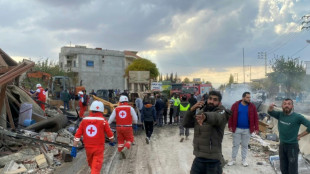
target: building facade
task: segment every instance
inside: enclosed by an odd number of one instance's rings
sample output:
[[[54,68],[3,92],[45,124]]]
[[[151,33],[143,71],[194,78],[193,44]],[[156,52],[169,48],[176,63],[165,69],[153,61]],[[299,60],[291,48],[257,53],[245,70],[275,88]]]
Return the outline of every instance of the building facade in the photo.
[[[124,76],[125,72],[125,68],[127,67],[129,62],[126,61],[125,54],[123,51],[108,50],[104,50],[100,48],[88,48],[85,46],[65,47],[67,46],[61,48],[61,52],[59,54],[59,64],[61,68],[65,71],[70,72],[75,72],[78,80],[78,84],[73,84],[79,86],[84,86],[89,93],[92,89],[96,90],[101,89],[118,89],[123,90],[127,89],[127,81]]]

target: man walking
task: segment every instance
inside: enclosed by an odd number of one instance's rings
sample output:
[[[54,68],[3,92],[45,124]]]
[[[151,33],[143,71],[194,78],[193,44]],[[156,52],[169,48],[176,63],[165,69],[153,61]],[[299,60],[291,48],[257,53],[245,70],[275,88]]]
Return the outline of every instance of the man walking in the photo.
[[[259,132],[258,121],[258,116],[256,108],[254,104],[250,102],[251,96],[250,97],[250,92],[244,92],[242,95],[242,100],[240,100],[234,103],[231,108],[232,113],[232,117],[229,120],[228,127],[231,132],[233,132],[233,139],[232,156],[232,160],[227,164],[230,166],[236,164],[236,159],[240,144],[241,142],[241,147],[242,165],[247,168],[248,164],[246,160],[248,148],[248,144],[252,133],[257,133]]]
[[[230,111],[225,109],[225,107],[221,105],[222,95],[217,91],[210,91],[206,106],[204,101],[200,101],[190,108],[187,112],[183,121],[183,126],[187,128],[194,128],[194,137],[193,141],[194,151],[195,158],[192,165],[190,173],[193,174],[203,174],[207,173],[218,174],[222,174],[222,167],[225,165],[222,153],[222,142],[224,134],[224,130],[230,116]],[[202,108],[202,110],[195,115],[197,108]]]
[[[155,106],[157,118],[157,123],[160,128],[163,124],[163,116],[164,106],[164,102],[162,100],[160,95],[157,95],[156,98]]]
[[[197,103],[197,100],[194,96],[194,94],[191,94],[191,96],[188,101],[190,103],[190,107],[191,107]]]
[[[145,101],[145,104],[142,109],[141,116],[141,120],[144,124],[146,135],[146,143],[148,144],[150,143],[150,139],[153,132],[153,126],[155,121],[156,123],[156,112],[155,108],[149,101]]]
[[[183,142],[184,140],[184,135],[186,136],[185,140],[188,140],[189,132],[189,128],[184,128],[182,122],[183,124],[183,120],[185,116],[185,115],[190,108],[190,104],[191,103],[187,102],[187,96],[185,95],[183,96],[182,96],[181,100],[182,100],[178,108],[178,114],[180,117],[180,123],[181,123],[179,127],[179,131],[180,131],[179,133],[181,137],[180,142]]]
[[[120,154],[120,159],[124,159],[127,157],[126,156],[125,152],[129,149],[130,149],[132,143],[133,143],[134,139],[132,126],[132,122],[133,123],[136,130],[137,124],[137,116],[135,111],[132,107],[128,105],[128,97],[126,96],[120,96],[119,102],[120,102],[119,106],[115,108],[109,118],[108,123],[111,124],[115,119],[116,121],[116,126],[118,145],[118,151]]]
[[[268,109],[268,114],[278,120],[278,127],[280,142],[279,150],[280,164],[280,169],[282,174],[298,174],[298,162],[299,146],[298,141],[304,136],[310,133],[310,121],[300,114],[293,111],[294,108],[293,101],[289,98],[283,100],[282,105],[282,111],[274,111],[274,104],[271,104]],[[308,128],[300,134],[298,134],[301,124]]]

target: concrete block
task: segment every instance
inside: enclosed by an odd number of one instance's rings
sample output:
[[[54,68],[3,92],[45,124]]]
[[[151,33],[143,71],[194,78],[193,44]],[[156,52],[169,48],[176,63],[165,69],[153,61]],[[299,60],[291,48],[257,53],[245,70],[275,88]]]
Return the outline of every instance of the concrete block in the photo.
[[[62,154],[62,158],[64,161],[65,162],[71,162],[73,158],[71,155],[71,153],[67,151],[63,151]]]
[[[16,161],[11,160],[10,162],[6,164],[3,170],[3,173],[6,174],[16,174],[24,172],[28,171],[27,170],[23,164],[18,164],[14,162]]]
[[[63,137],[59,136],[57,136],[56,141],[57,142],[63,143],[66,144],[70,144],[70,139],[68,138]]]
[[[48,167],[48,164],[44,155],[45,154],[41,154],[41,155],[36,156],[35,159],[37,163],[37,165],[38,165],[40,169]]]
[[[44,132],[40,133],[40,139],[46,141],[55,142],[57,135],[57,133],[51,132]]]
[[[53,153],[47,153],[46,156],[46,158],[49,164],[52,165],[53,163],[54,157]]]
[[[51,153],[55,156],[59,154],[59,150],[56,148],[53,149],[49,152]]]

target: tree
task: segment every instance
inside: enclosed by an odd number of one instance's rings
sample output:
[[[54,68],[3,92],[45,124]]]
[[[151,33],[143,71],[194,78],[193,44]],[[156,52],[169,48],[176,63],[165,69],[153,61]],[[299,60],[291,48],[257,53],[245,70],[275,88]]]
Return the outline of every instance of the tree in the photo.
[[[301,91],[303,87],[302,83],[306,75],[306,72],[304,67],[302,63],[297,59],[289,58],[285,59],[283,56],[273,61],[272,68],[273,72],[268,75],[273,84],[279,85],[283,85],[286,89],[286,93],[289,94],[294,91],[297,92]]]
[[[175,84],[178,80],[178,77],[176,72],[174,80]]]
[[[141,58],[135,60],[126,68],[125,72],[125,76],[127,76],[129,75],[129,71],[150,71],[150,77],[151,79],[155,79],[159,76],[159,72],[157,66],[156,68],[156,64],[147,59]]]
[[[189,78],[185,77],[187,78],[184,78],[183,83],[190,83],[190,82]]]

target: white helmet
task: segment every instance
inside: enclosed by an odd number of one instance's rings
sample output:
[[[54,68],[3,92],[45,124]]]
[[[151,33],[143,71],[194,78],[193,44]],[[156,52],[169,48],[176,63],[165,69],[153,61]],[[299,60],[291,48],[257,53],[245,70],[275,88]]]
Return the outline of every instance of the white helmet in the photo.
[[[90,107],[90,110],[94,111],[103,112],[104,112],[104,106],[102,102],[100,101],[93,101]]]
[[[120,96],[119,102],[122,102],[120,103],[124,102],[128,102],[128,97],[126,96],[122,96],[124,95]]]
[[[41,87],[41,84],[37,84],[36,87],[36,88]]]
[[[78,92],[79,95],[83,95],[83,92],[81,91]]]

